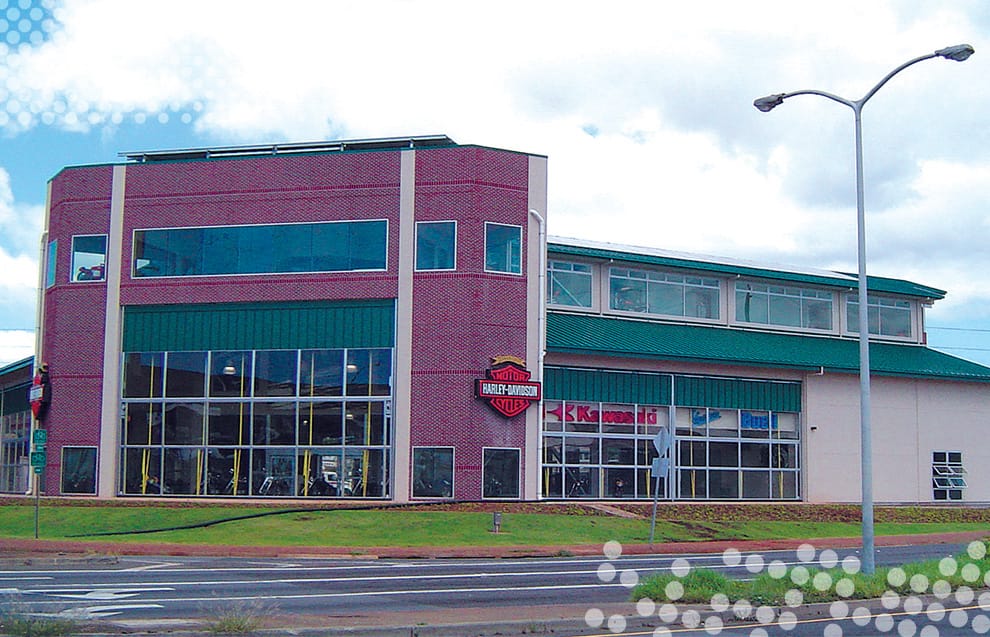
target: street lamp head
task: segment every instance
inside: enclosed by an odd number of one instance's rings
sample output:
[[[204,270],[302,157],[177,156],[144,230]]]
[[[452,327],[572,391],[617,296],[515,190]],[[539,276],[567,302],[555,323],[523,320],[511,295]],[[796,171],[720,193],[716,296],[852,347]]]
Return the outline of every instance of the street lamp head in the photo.
[[[970,44],[961,44],[959,45],[951,46],[935,51],[935,55],[943,58],[961,62],[966,60],[976,51]]]
[[[786,94],[776,94],[760,98],[754,100],[754,106],[762,112],[768,112],[782,103]]]

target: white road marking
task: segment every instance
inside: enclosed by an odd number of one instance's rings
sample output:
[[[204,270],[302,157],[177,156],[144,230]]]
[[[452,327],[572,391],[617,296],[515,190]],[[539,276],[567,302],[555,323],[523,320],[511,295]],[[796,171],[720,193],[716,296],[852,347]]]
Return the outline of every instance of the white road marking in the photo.
[[[61,617],[66,617],[74,619],[95,619],[118,615],[122,612],[128,610],[158,608],[163,608],[163,606],[158,604],[134,604],[132,605],[117,605],[93,606],[69,609],[59,612],[57,615]]]

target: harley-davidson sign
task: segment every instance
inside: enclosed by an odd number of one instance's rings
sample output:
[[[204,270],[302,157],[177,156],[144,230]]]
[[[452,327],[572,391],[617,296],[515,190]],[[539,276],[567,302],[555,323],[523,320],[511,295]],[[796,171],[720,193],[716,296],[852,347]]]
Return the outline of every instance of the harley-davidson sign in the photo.
[[[500,356],[492,359],[492,366],[485,379],[477,379],[476,384],[476,396],[487,401],[492,408],[506,417],[512,417],[521,413],[532,403],[541,400],[541,384],[530,380],[532,374],[525,369],[525,363],[522,359],[511,356]]]

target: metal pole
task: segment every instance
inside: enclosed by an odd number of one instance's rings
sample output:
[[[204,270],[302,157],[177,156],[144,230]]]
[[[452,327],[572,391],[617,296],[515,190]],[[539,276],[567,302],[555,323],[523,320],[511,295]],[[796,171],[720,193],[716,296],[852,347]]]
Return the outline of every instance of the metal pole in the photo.
[[[861,113],[863,107],[872,96],[894,76],[910,66],[922,61],[938,57],[958,61],[965,61],[974,51],[972,46],[964,44],[942,49],[907,61],[890,72],[859,100],[849,100],[821,90],[804,90],[765,96],[754,101],[754,107],[763,112],[768,112],[790,97],[809,94],[822,96],[849,107],[854,111],[857,205],[858,314],[859,346],[861,463],[862,517],[862,572],[872,575],[875,571],[873,482],[872,477],[872,447],[870,403],[870,370],[868,304],[868,290],[866,270],[866,244]]]
[[[660,478],[659,473],[655,478],[654,500],[653,503],[651,527],[649,540],[649,544],[652,546],[654,542],[655,531],[658,508]]]
[[[858,311],[860,375],[860,405],[862,520],[862,569],[865,574],[875,573],[874,538],[874,513],[872,467],[871,397],[868,310],[868,290],[866,268],[866,241],[861,110],[863,104],[857,101],[853,107],[855,118],[855,138],[857,205]]]
[[[40,474],[35,472],[34,475],[34,490],[35,498],[34,521],[34,538],[39,539],[39,521],[40,499]],[[31,471],[34,471],[33,466]]]

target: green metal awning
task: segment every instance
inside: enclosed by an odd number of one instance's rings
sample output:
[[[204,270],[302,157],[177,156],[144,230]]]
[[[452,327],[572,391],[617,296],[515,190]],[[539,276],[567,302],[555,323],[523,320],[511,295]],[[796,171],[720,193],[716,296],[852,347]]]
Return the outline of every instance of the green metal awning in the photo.
[[[633,358],[647,358],[746,366],[816,370],[856,373],[859,368],[858,339],[852,339],[785,334],[711,326],[672,324],[567,313],[549,312],[547,319],[547,352],[566,353]],[[871,370],[876,375],[990,382],[990,368],[919,345],[888,343],[871,343]]]

